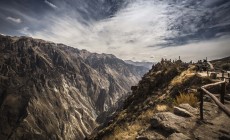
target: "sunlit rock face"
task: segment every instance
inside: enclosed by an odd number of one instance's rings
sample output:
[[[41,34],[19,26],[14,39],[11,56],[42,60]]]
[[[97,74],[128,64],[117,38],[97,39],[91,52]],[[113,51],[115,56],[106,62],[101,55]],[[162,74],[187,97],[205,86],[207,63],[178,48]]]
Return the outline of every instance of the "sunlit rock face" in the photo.
[[[136,84],[141,77],[147,70],[146,68],[129,65],[112,55],[91,53],[85,50],[80,50],[63,45],[25,37],[18,37],[0,36],[0,124],[0,139],[77,139],[82,139],[92,131],[97,125],[95,120],[99,114],[109,109],[115,105],[117,101],[129,91],[131,86]]]

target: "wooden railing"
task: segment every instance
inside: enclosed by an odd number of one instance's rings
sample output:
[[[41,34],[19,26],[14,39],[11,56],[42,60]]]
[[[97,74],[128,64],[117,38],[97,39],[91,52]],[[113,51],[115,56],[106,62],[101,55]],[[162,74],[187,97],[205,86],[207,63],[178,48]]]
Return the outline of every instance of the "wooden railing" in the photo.
[[[204,103],[203,98],[204,94],[208,95],[219,107],[223,112],[225,112],[230,118],[230,109],[225,106],[224,103],[224,98],[226,91],[226,80],[224,79],[230,79],[228,78],[230,77],[226,78],[223,77],[224,80],[219,82],[214,83],[205,85],[203,86],[199,89],[200,95],[200,119],[203,120],[203,101]],[[210,87],[216,86],[217,85],[221,85],[220,100],[220,101],[218,100],[216,96],[215,96],[210,92],[206,89]]]

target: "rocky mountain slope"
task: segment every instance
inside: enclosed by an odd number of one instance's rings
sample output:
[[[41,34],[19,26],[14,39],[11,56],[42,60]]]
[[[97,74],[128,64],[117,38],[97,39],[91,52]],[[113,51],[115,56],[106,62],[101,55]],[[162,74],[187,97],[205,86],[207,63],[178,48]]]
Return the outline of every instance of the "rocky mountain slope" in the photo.
[[[230,118],[217,108],[210,98],[206,97],[204,105],[205,111],[205,121],[200,121],[199,118],[198,106],[199,102],[198,100],[199,94],[197,90],[199,88],[203,85],[213,82],[209,77],[204,77],[195,72],[196,67],[179,61],[173,63],[169,61],[162,61],[154,66],[148,73],[144,75],[142,79],[137,86],[132,86],[132,93],[125,101],[122,109],[117,112],[102,126],[95,130],[93,134],[88,139],[108,140],[123,139],[134,140],[132,139],[141,140],[152,140],[167,139],[174,140],[197,139],[205,140],[206,139],[230,139]],[[214,93],[218,93],[219,87],[210,89]]]
[[[12,37],[0,35],[0,123],[0,139],[79,139],[79,140],[90,134],[97,125],[95,121],[98,115],[116,105],[120,98],[125,96],[130,89],[130,85],[135,85],[141,77],[147,70],[146,68],[129,65],[112,55],[91,53],[84,50],[80,50],[60,44],[45,41],[26,37]]]
[[[230,71],[230,57],[225,57],[225,58],[214,60],[213,60],[210,62],[214,65],[215,69],[224,70]]]

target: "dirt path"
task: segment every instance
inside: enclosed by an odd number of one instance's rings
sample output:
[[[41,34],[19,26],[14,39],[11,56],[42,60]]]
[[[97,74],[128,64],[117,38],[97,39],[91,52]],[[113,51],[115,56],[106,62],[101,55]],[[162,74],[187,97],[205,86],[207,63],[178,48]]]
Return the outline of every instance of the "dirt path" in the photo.
[[[191,132],[194,137],[195,135],[195,139],[204,140],[213,140],[217,139],[224,140],[230,140],[230,117],[227,116],[224,112],[220,110],[216,104],[210,99],[209,101],[205,101],[204,104],[204,120],[202,121],[199,120],[199,116],[198,118],[198,122]],[[198,74],[203,77],[207,77],[208,76],[207,71],[203,71],[205,72],[199,72]],[[230,104],[228,101],[224,104],[229,108],[230,108]],[[222,77],[222,73],[218,73],[217,76],[218,77]],[[211,69],[214,69],[213,65],[210,62],[209,66],[210,64]],[[229,96],[229,92],[230,90],[227,89],[227,93]],[[223,75],[226,76],[228,75]]]
[[[204,102],[204,121],[198,121],[197,125],[194,128],[192,133],[195,137],[195,139],[204,140],[214,140],[218,139],[225,140],[230,140],[230,118],[215,105],[215,103],[209,102]],[[229,108],[230,108],[230,104],[226,104]]]

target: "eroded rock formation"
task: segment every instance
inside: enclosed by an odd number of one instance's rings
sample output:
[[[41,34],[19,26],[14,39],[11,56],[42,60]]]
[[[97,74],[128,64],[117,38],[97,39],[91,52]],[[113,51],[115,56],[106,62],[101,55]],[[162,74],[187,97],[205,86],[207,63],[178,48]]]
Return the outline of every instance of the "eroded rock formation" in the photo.
[[[119,99],[127,94],[131,86],[136,84],[142,75],[148,70],[146,68],[129,65],[112,55],[91,53],[84,50],[80,50],[61,44],[57,44],[27,37],[18,37],[0,36],[0,124],[0,139],[78,139],[82,139],[92,131],[98,125],[95,121],[98,115],[114,106]]]

